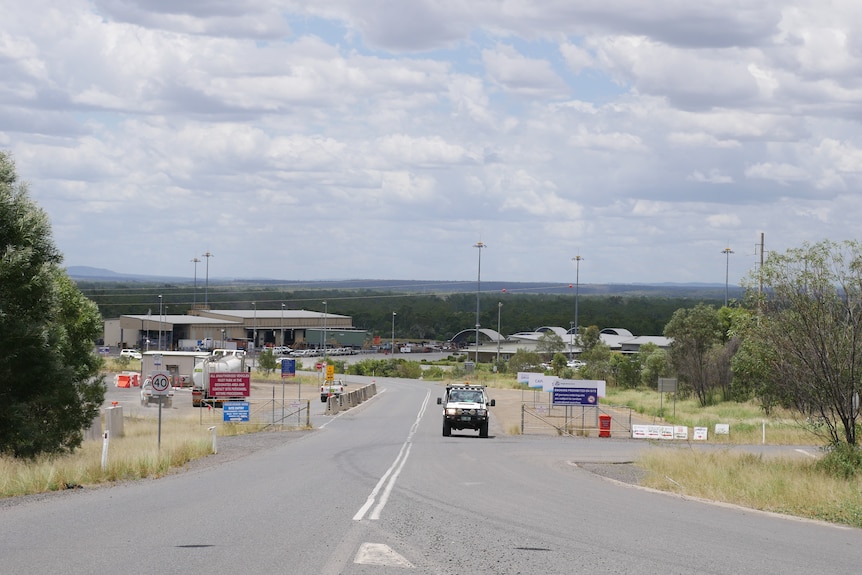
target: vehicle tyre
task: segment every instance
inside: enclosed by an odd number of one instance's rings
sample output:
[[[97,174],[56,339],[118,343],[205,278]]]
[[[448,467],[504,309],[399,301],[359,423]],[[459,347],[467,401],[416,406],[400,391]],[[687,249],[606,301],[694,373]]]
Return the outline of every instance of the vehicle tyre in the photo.
[[[479,437],[482,438],[487,438],[488,436],[488,429],[489,423],[486,421],[480,424],[479,433]]]
[[[443,425],[442,436],[447,437],[451,436],[451,428],[450,424],[446,421],[444,421]]]
[[[328,398],[328,396],[326,395],[321,395],[321,401],[322,403],[326,403]]]

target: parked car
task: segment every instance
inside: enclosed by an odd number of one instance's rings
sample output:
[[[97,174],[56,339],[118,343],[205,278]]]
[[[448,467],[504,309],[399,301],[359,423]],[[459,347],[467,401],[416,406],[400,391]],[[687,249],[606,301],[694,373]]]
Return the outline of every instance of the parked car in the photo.
[[[579,360],[575,359],[567,362],[567,367],[571,368],[576,369],[586,366],[586,362]]]
[[[141,398],[141,405],[147,407],[152,403],[158,404],[159,400],[159,396],[153,393],[151,378],[147,377],[141,386],[140,394]],[[173,387],[169,387],[166,395],[163,396],[162,405],[166,408],[172,407],[172,402],[174,394]]]
[[[127,357],[131,359],[141,360],[142,356],[141,352],[133,349],[124,349],[120,351],[120,357]]]

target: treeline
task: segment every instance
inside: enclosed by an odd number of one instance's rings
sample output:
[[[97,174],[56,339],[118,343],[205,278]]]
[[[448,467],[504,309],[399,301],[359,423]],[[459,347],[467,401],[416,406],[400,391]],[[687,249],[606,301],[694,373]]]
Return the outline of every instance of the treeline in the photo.
[[[104,318],[114,318],[122,315],[159,314],[160,296],[164,314],[187,314],[194,305],[208,304],[212,309],[280,309],[283,303],[286,309],[324,310],[324,300],[329,313],[352,316],[354,326],[385,337],[391,334],[394,319],[395,336],[403,339],[448,340],[462,330],[475,328],[476,319],[476,293],[405,293],[375,290],[293,290],[280,287],[241,285],[209,285],[207,289],[181,284],[112,283],[79,281],[78,286],[85,295],[97,304]],[[627,329],[636,335],[661,335],[676,309],[693,307],[699,303],[721,306],[723,301],[712,298],[604,295],[581,295],[577,301],[579,326],[618,327]],[[570,328],[575,320],[575,299],[573,295],[545,294],[494,293],[482,292],[479,299],[481,327],[497,329],[499,319],[500,332],[506,335],[545,326]]]

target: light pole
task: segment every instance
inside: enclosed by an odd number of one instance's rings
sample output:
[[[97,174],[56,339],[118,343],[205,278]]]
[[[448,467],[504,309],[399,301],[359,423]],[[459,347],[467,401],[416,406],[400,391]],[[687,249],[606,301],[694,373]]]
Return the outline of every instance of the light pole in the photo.
[[[163,296],[158,294],[159,304],[159,339],[158,348],[160,352],[162,348],[162,302]]]
[[[478,262],[477,285],[476,310],[476,319],[475,332],[476,346],[475,363],[478,364],[479,349],[480,307],[481,272],[481,250],[488,246],[480,241],[472,247],[478,248]]]
[[[196,298],[197,282],[196,284],[197,276],[197,264],[202,261],[195,256],[191,261],[194,265],[194,278],[193,301],[193,309],[197,308],[196,307]]]
[[[208,251],[202,255],[206,258],[206,269],[205,292],[205,308],[209,310],[208,303],[208,277],[209,259],[215,255]]]
[[[285,304],[281,302],[281,323],[280,327],[281,335],[280,345],[285,348],[284,329],[284,314]]]
[[[256,314],[256,302],[252,302],[254,310],[253,319],[253,340],[252,345],[255,352],[257,351],[257,337]]]
[[[327,357],[327,320],[328,312],[327,301],[323,301],[324,308],[323,327],[323,345],[324,363],[326,363]]]
[[[502,302],[498,302],[498,316],[497,335],[498,333],[497,340],[497,353],[496,362],[499,366],[500,358],[500,344],[501,314],[501,310],[503,305]],[[497,367],[495,365],[495,370]]]
[[[392,313],[392,320],[391,343],[391,352],[394,356],[395,350],[395,339],[394,335],[395,325],[395,318],[397,314],[394,310]]]
[[[574,330],[579,336],[579,319],[578,315],[579,311],[578,307],[579,301],[579,265],[583,258],[579,254],[572,259],[576,265],[576,280],[575,303]]]
[[[734,253],[729,246],[720,252],[726,254],[726,268],[725,291],[725,297],[724,304],[726,308],[728,304],[728,291],[729,269],[729,255]]]

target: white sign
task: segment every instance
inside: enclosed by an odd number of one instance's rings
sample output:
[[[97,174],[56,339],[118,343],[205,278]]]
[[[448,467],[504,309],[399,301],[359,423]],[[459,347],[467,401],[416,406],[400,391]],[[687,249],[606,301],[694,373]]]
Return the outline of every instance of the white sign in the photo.
[[[153,372],[151,375],[151,382],[153,393],[153,395],[167,395],[167,392],[170,386],[170,376],[165,372]]]
[[[699,441],[706,441],[708,438],[708,428],[704,427],[695,427],[694,430],[693,439]]]
[[[715,424],[715,429],[714,431],[715,435],[729,435],[729,424]]]
[[[156,366],[161,366],[162,364],[162,354],[158,353],[153,355],[153,365]]]

